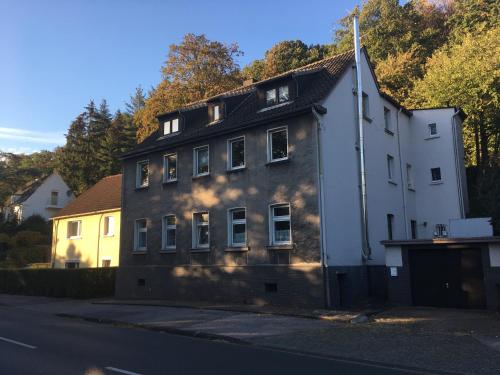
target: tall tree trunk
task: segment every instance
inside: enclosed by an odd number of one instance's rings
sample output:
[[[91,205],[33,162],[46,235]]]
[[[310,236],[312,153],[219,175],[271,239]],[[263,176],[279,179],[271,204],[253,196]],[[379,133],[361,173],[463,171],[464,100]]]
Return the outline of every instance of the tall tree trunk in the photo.
[[[475,153],[476,165],[479,167],[481,164],[480,143],[479,138],[479,129],[477,121],[474,121],[474,133],[475,149]]]

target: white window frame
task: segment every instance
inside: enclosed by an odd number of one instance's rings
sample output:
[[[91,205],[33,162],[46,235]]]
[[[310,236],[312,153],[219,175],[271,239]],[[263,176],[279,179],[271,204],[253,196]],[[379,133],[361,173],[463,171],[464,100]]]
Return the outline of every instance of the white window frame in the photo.
[[[114,236],[115,226],[115,217],[112,215],[106,215],[108,216],[104,216],[104,221],[103,236],[107,237],[111,237]],[[112,222],[112,224],[110,227],[110,222]],[[108,230],[106,232],[106,226]],[[108,223],[106,224],[106,220]],[[111,226],[111,230],[110,232],[110,228]]]
[[[221,117],[220,116],[220,105],[217,104],[213,106],[213,122],[215,122],[219,121]]]
[[[66,260],[65,261],[65,269],[79,269],[80,264],[80,260],[76,259],[68,259]],[[76,264],[77,266],[73,268],[68,268],[67,265],[69,264]]]
[[[443,182],[443,178],[442,171],[441,167],[432,167],[431,169],[430,167],[431,180],[431,184],[439,184]],[[440,179],[438,180],[434,180],[432,174],[432,170],[434,169],[439,169],[440,177]]]
[[[227,141],[227,161],[228,159],[227,168],[229,170],[233,170],[244,169],[246,166],[246,141],[245,136],[241,136],[233,138],[232,138]],[[243,139],[243,154],[244,162],[242,166],[238,166],[234,167],[232,165],[232,146],[233,142],[238,141]]]
[[[429,123],[428,126],[428,137],[431,138],[439,137],[438,126],[437,128],[437,123]],[[435,128],[435,132],[433,135],[431,128],[433,125]]]
[[[179,132],[179,118],[174,118],[169,120],[168,120],[163,123],[163,134],[164,136]],[[174,129],[175,126],[175,131]],[[167,130],[168,128],[168,132]]]
[[[141,160],[136,163],[136,188],[144,188],[149,186],[149,177],[150,173],[149,166],[149,161],[150,160],[146,159],[145,160]],[[140,166],[144,164],[148,165],[147,166],[147,179],[145,184],[141,184],[141,170]]]
[[[210,152],[209,145],[205,145],[193,148],[193,176],[196,177],[205,176],[210,174]],[[198,151],[204,148],[208,149],[207,150],[207,164],[208,168],[207,172],[198,174]]]
[[[192,245],[193,249],[209,249],[210,245],[210,214],[208,210],[204,211],[193,212],[192,217]],[[207,236],[208,234],[208,244],[199,244],[198,229],[199,226],[208,226]],[[198,219],[198,215],[203,214],[208,214],[208,219],[206,223],[199,223]]]
[[[278,203],[269,205],[269,233],[270,245],[272,246],[291,245],[293,242],[292,235],[292,231],[291,206],[289,202],[284,203]],[[289,221],[290,225],[290,241],[277,241],[275,238],[275,232],[274,223],[278,221]],[[288,206],[289,212],[289,216],[284,216],[274,217],[274,208],[281,206]]]
[[[412,164],[408,163],[406,165],[406,172],[407,184],[407,188],[410,190],[414,190],[415,188],[414,180],[413,175],[413,168]]]
[[[147,251],[147,241],[148,243],[147,234],[148,230],[147,225],[147,219],[145,218],[139,218],[134,221],[134,248],[133,250],[137,252],[143,251]],[[146,234],[146,246],[142,247],[139,247],[139,233],[141,232],[145,232]],[[146,225],[145,226],[144,228],[139,229],[138,226],[138,222],[140,221],[144,221]]]
[[[162,217],[162,250],[172,250],[176,249],[177,239],[177,218],[175,214],[167,214]],[[168,230],[173,230],[171,229],[175,230],[175,244],[169,246],[167,245],[168,241]],[[172,217],[175,219],[175,224],[168,224],[167,219],[167,218]]]
[[[388,154],[387,154],[386,158],[387,170],[388,177],[388,181],[394,183],[394,176],[395,172],[394,165],[394,158],[392,155]]]
[[[271,88],[273,89],[266,90],[266,96],[265,98],[266,102],[266,106],[269,107],[279,104],[278,93],[276,88]],[[268,92],[272,92],[270,91],[274,92],[274,94],[275,102],[273,104],[269,104],[268,101]]]
[[[247,212],[246,207],[236,207],[228,209],[228,247],[247,247]],[[233,243],[233,228],[235,224],[245,224],[245,239],[243,243]],[[245,219],[239,219],[233,220],[233,211],[245,211]]]
[[[59,202],[59,191],[55,190],[52,190],[51,192],[50,201],[50,205],[53,206],[58,206]],[[52,199],[54,192],[56,197],[55,204]]]
[[[268,129],[267,132],[267,158],[269,163],[277,162],[290,159],[289,158],[289,143],[288,126],[281,126],[276,128]],[[272,159],[272,134],[284,130],[285,130],[286,134],[286,138],[287,156],[282,158]]]
[[[81,220],[71,220],[67,222],[67,238],[70,239],[79,239],[81,238],[82,222]],[[69,232],[69,227],[71,223],[75,223],[75,222],[78,224],[77,229],[77,235],[70,235]]]
[[[168,153],[163,156],[163,182],[173,182],[178,180],[178,157],[177,152],[172,152],[174,153]],[[169,179],[168,176],[168,172],[169,168],[168,163],[168,157],[170,157],[171,156],[175,156],[176,162],[176,175],[175,179]]]
[[[392,112],[389,108],[384,106],[383,108],[384,110],[384,127],[385,131],[391,134],[395,134],[393,133],[392,120]]]

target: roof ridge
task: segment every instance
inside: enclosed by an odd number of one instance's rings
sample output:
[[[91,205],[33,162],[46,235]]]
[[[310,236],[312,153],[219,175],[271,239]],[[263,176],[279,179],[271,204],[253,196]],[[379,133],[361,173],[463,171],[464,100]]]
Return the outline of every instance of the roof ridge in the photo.
[[[243,94],[245,88],[249,91],[254,88],[258,84],[271,80],[281,76],[285,76],[291,73],[296,72],[307,69],[309,67],[316,65],[320,65],[328,60],[332,60],[340,57],[344,55],[351,54],[355,51],[352,48],[351,50],[327,57],[299,67],[292,69],[261,80],[248,85],[242,85],[235,88],[212,96],[187,103],[170,111],[158,114],[156,117],[190,108],[198,104],[206,103],[212,99],[226,95],[233,92],[236,93],[241,90]]]

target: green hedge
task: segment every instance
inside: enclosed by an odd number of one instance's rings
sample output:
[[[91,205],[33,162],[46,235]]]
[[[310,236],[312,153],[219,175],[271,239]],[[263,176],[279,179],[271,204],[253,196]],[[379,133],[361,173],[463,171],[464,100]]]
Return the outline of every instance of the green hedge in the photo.
[[[116,268],[84,268],[80,269],[0,269],[0,293],[57,297],[77,298],[82,299],[88,298],[111,297],[114,295]]]

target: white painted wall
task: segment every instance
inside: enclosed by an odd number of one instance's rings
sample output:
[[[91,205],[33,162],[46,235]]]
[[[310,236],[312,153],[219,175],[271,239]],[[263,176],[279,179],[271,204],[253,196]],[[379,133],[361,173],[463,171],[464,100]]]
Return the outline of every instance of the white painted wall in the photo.
[[[48,219],[52,217],[62,208],[72,200],[74,199],[74,195],[62,178],[58,173],[55,172],[43,181],[43,182],[29,198],[22,203],[22,221],[31,216],[36,214]],[[58,191],[58,202],[57,206],[51,206],[50,203],[51,195],[52,191]]]
[[[465,172],[463,165],[463,143],[459,149],[463,174],[456,174],[452,126],[453,108],[417,111],[410,117],[380,96],[368,62],[363,53],[362,79],[364,92],[368,95],[370,121],[364,120],[366,173],[370,246],[372,250],[372,258],[367,264],[380,265],[385,264],[385,248],[380,242],[388,239],[387,214],[394,214],[393,240],[411,239],[410,220],[417,220],[417,238],[432,238],[435,223],[447,224],[449,219],[461,218],[459,183],[462,183],[466,195]],[[355,86],[355,71],[349,68],[322,104],[328,111],[323,117],[323,128],[320,134],[321,140],[324,180],[326,243],[329,265],[342,266],[361,265],[361,244],[362,232],[360,208],[357,141],[356,98],[353,93]],[[443,179],[443,184],[431,184],[430,171],[431,167],[441,167]],[[438,123],[439,137],[427,140],[428,122]],[[391,111],[392,134],[385,131],[384,106]],[[387,167],[387,154],[394,158],[394,179],[389,182]],[[409,190],[405,164],[412,164],[414,188]],[[459,122],[456,127],[461,131]]]

